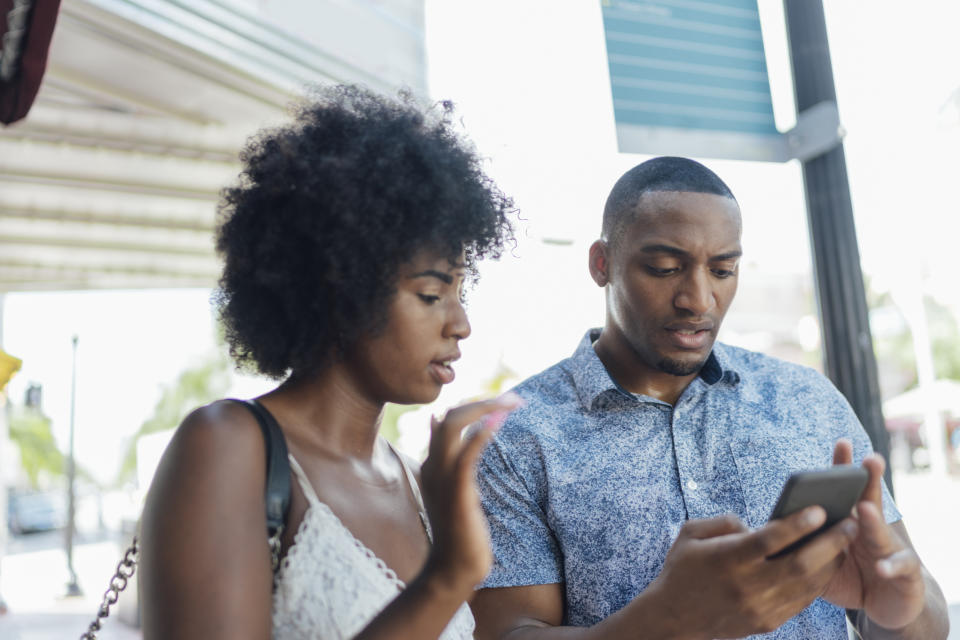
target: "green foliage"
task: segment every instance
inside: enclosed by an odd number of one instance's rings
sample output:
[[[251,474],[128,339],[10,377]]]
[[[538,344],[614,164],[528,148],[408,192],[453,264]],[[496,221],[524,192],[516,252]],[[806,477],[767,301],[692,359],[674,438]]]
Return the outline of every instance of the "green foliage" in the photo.
[[[518,375],[501,361],[497,364],[497,368],[492,377],[484,382],[483,389],[485,394],[489,396],[496,396],[504,392],[511,386],[518,382]]]
[[[229,361],[222,352],[182,372],[173,384],[164,388],[151,417],[145,421],[130,442],[115,483],[120,485],[133,479],[136,469],[136,443],[141,436],[175,428],[190,410],[224,396],[230,384],[229,369]]]
[[[950,309],[925,296],[924,304],[928,330],[936,378],[960,380],[960,327],[957,319]],[[878,360],[894,363],[901,371],[908,372],[906,389],[914,386],[917,380],[916,367],[916,355],[909,325],[904,320],[903,331],[873,341]],[[888,294],[879,294],[867,288],[868,303],[871,308],[896,307],[894,299]]]
[[[928,299],[926,305],[926,309],[935,373],[937,379],[949,379],[960,380],[960,330],[957,319],[947,308]]]
[[[38,410],[29,408],[19,408],[11,411],[9,422],[9,436],[11,441],[19,447],[21,464],[33,489],[39,489],[39,478],[42,470],[54,476],[63,475],[65,470],[64,457],[57,447],[51,428],[51,420]]]
[[[917,380],[916,367],[916,356],[913,345],[913,337],[905,323],[903,331],[895,334],[885,336],[881,339],[874,337],[874,349],[878,362],[891,363],[896,369],[904,374],[902,378],[907,388],[914,386]]]
[[[388,403],[385,407],[381,417],[380,434],[390,442],[395,445],[397,445],[399,438],[398,422],[400,417],[409,412],[419,409],[421,405],[403,405]]]

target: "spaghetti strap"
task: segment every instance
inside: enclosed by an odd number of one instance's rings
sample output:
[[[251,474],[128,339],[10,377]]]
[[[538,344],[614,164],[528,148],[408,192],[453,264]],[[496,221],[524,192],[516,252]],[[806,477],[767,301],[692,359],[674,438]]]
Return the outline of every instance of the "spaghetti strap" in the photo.
[[[320,502],[319,498],[302,468],[294,457],[292,453],[288,453],[288,457],[292,471],[297,478],[302,490],[310,505],[314,506]]]
[[[431,543],[433,542],[433,536],[432,531],[418,483],[412,470],[404,458],[395,448],[390,442],[384,439],[390,449],[399,461],[405,473],[409,487],[416,501],[419,514],[422,524]]]

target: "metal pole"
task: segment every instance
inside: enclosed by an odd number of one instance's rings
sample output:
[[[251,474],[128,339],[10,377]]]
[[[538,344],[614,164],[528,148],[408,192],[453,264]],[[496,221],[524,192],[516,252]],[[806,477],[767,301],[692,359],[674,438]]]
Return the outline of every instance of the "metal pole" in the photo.
[[[67,587],[67,596],[80,596],[82,593],[73,564],[73,541],[75,530],[75,468],[74,445],[75,423],[76,373],[76,367],[78,336],[74,335],[72,339],[72,347],[73,351],[70,405],[69,444],[67,464],[68,486],[68,507],[66,533],[66,551],[69,580]]]
[[[871,439],[873,446],[888,462],[885,478],[892,491],[889,461],[889,437],[883,420],[876,362],[868,319],[866,301],[843,147],[841,143],[828,151],[802,163],[810,233],[824,344],[826,372],[851,405]],[[822,0],[784,0],[784,5],[798,114],[822,101],[836,101]]]

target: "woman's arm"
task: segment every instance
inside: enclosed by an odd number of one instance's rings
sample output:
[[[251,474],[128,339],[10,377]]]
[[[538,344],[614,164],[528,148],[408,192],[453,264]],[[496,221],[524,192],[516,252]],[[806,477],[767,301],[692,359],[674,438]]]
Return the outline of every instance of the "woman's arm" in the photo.
[[[426,506],[434,532],[433,547],[424,568],[408,587],[377,616],[355,640],[421,640],[438,637],[459,608],[472,596],[474,587],[484,579],[492,561],[488,531],[476,488],[475,471],[477,459],[507,413],[519,405],[520,398],[509,394],[492,400],[470,403],[450,410],[442,420],[433,419],[429,454],[421,469],[421,482]],[[482,419],[486,423],[466,440],[460,440],[465,427]]]
[[[195,411],[183,421],[163,456],[148,495],[142,519],[140,577],[144,640],[176,638],[214,640],[221,638],[266,640],[270,637],[272,574],[266,536],[264,493],[265,479],[265,445],[257,422],[245,408],[230,402],[218,402]]]

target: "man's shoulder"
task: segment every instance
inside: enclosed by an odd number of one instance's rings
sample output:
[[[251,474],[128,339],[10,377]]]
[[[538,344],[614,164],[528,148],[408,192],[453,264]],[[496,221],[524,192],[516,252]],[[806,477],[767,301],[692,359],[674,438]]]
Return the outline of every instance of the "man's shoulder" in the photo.
[[[565,358],[518,383],[512,390],[524,399],[527,407],[536,404],[551,404],[568,400],[576,394],[575,385],[571,375],[571,358]]]
[[[828,378],[811,367],[740,347],[717,342],[715,349],[724,369],[736,372],[745,384],[765,386],[772,384],[786,388],[809,388],[813,390],[834,392],[835,388]]]
[[[843,396],[826,376],[813,368],[740,347],[720,343],[717,352],[724,369],[736,372],[745,395],[757,394],[772,401],[789,397],[815,397],[825,400],[832,398],[839,401]]]
[[[552,433],[561,431],[567,417],[571,416],[578,402],[577,390],[571,371],[571,358],[566,358],[527,378],[510,390],[524,399],[524,404],[509,414],[497,437],[510,441],[548,438]]]

